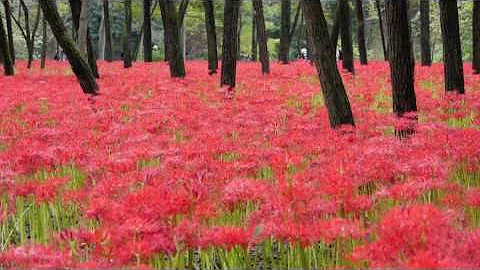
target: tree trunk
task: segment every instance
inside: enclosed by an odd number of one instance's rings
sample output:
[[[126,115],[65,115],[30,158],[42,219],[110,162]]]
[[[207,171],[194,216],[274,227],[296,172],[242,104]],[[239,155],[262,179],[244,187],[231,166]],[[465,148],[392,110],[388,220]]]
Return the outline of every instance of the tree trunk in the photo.
[[[422,66],[431,66],[432,61],[430,43],[430,0],[420,0],[420,10],[421,32],[421,62]]]
[[[321,4],[319,0],[307,0],[303,2],[303,10],[308,33],[313,44],[313,59],[318,73],[323,95],[328,112],[330,124],[332,128],[336,128],[344,124],[350,125],[354,125],[354,121],[348,98],[340,75],[334,58],[332,54],[334,50],[333,45],[329,36],[327,25],[323,12]]]
[[[15,65],[15,55],[14,42],[12,24],[11,12],[12,12],[10,4],[8,0],[3,0],[3,3],[5,11],[6,25],[8,38],[8,42],[11,60],[13,65]]]
[[[474,3],[472,21],[473,25],[472,29],[473,43],[473,61],[472,59],[474,73],[476,74],[480,74],[480,1],[475,1]]]
[[[264,15],[263,6],[262,0],[253,0],[253,3],[255,12],[255,16],[257,23],[257,32],[259,48],[260,59],[262,68],[262,74],[270,74],[269,59],[269,55],[267,41],[268,39],[266,31]]]
[[[69,0],[72,15],[73,31],[73,35],[79,45],[82,43],[84,48],[79,48],[84,57],[87,61],[90,66],[90,69],[93,73],[96,78],[99,78],[98,67],[97,68],[96,58],[93,52],[93,46],[91,41],[89,28],[88,25],[88,5],[85,3],[88,1],[73,0]],[[86,9],[82,12],[83,7]]]
[[[237,55],[236,53],[237,60],[240,60],[241,58],[241,39],[240,41],[242,28],[243,24],[242,15],[241,11],[240,13],[242,0],[239,0],[239,12],[237,21],[238,21],[237,33],[236,37],[237,43]]]
[[[208,49],[208,64],[209,74],[213,74],[217,72],[218,65],[217,46],[216,30],[214,13],[213,4],[213,0],[206,0],[202,1],[204,6],[205,14],[205,20],[207,37]]]
[[[236,60],[237,52],[238,18],[239,14],[240,2],[236,0],[225,0],[224,13],[224,25],[223,44],[222,63],[221,82],[221,86],[227,85],[231,87],[235,87],[236,79]]]
[[[342,16],[342,10],[340,2],[340,0],[337,0],[334,23],[332,27],[331,34],[330,36],[333,47],[333,56],[335,56],[336,55],[338,39],[340,34],[340,28]]]
[[[88,10],[89,5],[89,1],[82,1],[81,4],[81,9],[79,19],[79,26],[77,32],[77,42],[80,52],[86,56],[87,56],[87,45],[88,19],[89,21],[88,15],[89,11]]]
[[[384,56],[384,60],[387,61],[388,59],[385,37],[383,21],[382,17],[382,13],[379,0],[376,0],[375,3],[376,8],[377,12],[377,15],[379,19],[379,24],[380,34],[382,45],[383,52]]]
[[[363,66],[368,64],[365,37],[365,24],[363,10],[363,6],[362,0],[356,0],[356,15],[358,23],[358,27],[357,38],[359,54],[360,58],[360,62]]]
[[[103,6],[105,35],[105,57],[106,61],[110,62],[113,60],[112,49],[112,43],[111,28],[110,19],[109,8],[109,4],[108,0],[104,0],[103,2]]]
[[[0,15],[0,49],[1,53],[0,53],[3,57],[4,74],[7,76],[14,75],[14,71],[13,64],[11,57],[11,53],[9,47],[7,36],[7,34],[5,31],[3,24],[3,20],[1,14]]]
[[[289,0],[281,0],[281,27],[279,53],[279,60],[284,64],[288,64],[289,60],[290,29],[291,11],[291,1]]]
[[[47,33],[47,22],[45,16],[46,15],[43,15],[42,24],[42,40],[41,57],[41,61],[40,66],[43,70],[45,68],[46,64],[47,43],[48,42]]]
[[[439,0],[440,12],[440,16],[442,33],[444,62],[445,84],[445,91],[456,91],[461,94],[464,94],[464,80],[462,56],[460,40],[458,10],[456,0]]]
[[[385,0],[386,10],[386,16],[388,31],[388,57],[390,65],[393,101],[393,110],[399,117],[407,112],[417,111],[416,102],[416,98],[414,88],[414,60],[412,57],[412,46],[410,38],[409,24],[407,14],[407,4],[406,0]]]
[[[257,38],[257,25],[256,20],[255,11],[254,9],[252,16],[252,30],[251,43],[251,60],[253,61],[257,61],[257,49],[258,45]]]
[[[144,0],[143,3],[143,39],[144,61],[147,62],[152,62],[152,41],[151,22],[151,18],[150,14],[151,8],[151,0]]]
[[[132,67],[132,53],[130,47],[130,38],[132,26],[132,1],[130,0],[124,0],[124,10],[125,18],[123,35],[122,39],[123,49],[123,56],[124,68],[128,68]]]
[[[341,30],[341,39],[343,55],[344,58],[342,64],[343,68],[354,74],[354,69],[353,48],[352,39],[350,15],[351,15],[350,8],[348,0],[340,0],[340,5],[342,16],[340,28]]]
[[[98,90],[98,86],[95,80],[95,78],[87,62],[82,57],[73,40],[68,37],[66,29],[60,16],[57,10],[55,1],[47,0],[39,0],[39,3],[42,9],[43,13],[49,24],[51,29],[57,40],[63,49],[78,80],[84,93],[92,94],[96,94]]]
[[[177,14],[174,1],[160,1],[160,5],[162,14],[162,17],[164,17],[164,22],[165,36],[167,43],[167,53],[166,57],[169,61],[170,71],[171,77],[185,77],[185,68],[183,55],[181,51],[179,31]]]
[[[105,17],[103,12],[102,12],[99,29],[98,32],[98,42],[97,46],[98,58],[100,60],[105,60],[105,21],[104,23]],[[101,5],[103,1],[100,1],[100,3]]]

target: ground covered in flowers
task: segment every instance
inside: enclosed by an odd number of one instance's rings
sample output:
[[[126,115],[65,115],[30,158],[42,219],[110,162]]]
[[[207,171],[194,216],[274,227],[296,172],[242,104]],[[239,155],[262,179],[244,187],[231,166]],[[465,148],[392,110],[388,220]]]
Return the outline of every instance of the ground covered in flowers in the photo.
[[[240,63],[235,93],[218,87],[219,75],[208,76],[206,61],[187,62],[187,76],[184,80],[170,79],[166,63],[136,64],[126,71],[119,63],[100,63],[102,95],[92,98],[83,94],[66,63],[47,62],[47,70],[25,70],[21,61],[15,77],[0,77],[0,230],[0,267],[89,267],[230,268],[261,267],[265,268],[380,267],[480,267],[480,117],[480,76],[473,76],[469,64],[465,65],[467,95],[460,97],[443,93],[443,65],[416,68],[416,86],[419,115],[415,135],[400,141],[394,134],[394,126],[404,124],[392,117],[388,65],[380,61],[356,68],[357,75],[342,74],[356,120],[356,127],[335,131],[330,130],[318,79],[312,66],[304,62],[295,62],[288,65],[273,64],[271,76],[262,76],[257,63]]]

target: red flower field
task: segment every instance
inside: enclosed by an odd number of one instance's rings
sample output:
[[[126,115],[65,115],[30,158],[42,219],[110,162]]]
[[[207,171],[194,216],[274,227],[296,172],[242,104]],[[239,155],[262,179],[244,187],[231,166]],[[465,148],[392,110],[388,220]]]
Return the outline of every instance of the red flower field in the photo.
[[[100,63],[100,95],[92,98],[83,94],[67,63],[47,62],[47,69],[23,69],[24,63],[19,63],[16,77],[0,77],[0,227],[0,267],[69,267],[248,268],[423,267],[480,267],[480,76],[473,76],[470,63],[465,65],[466,95],[445,94],[443,86],[443,64],[416,68],[416,90],[419,113],[414,135],[400,140],[394,132],[396,126],[411,124],[397,120],[391,112],[391,90],[388,64],[380,61],[356,68],[357,75],[343,74],[357,126],[334,131],[330,129],[317,76],[313,67],[303,61],[287,65],[273,64],[271,76],[261,76],[259,64],[240,62],[236,87],[234,93],[219,87],[219,75],[208,76],[206,61],[187,61],[187,77],[182,80],[170,78],[167,64],[158,62],[151,64],[137,63],[128,71],[119,63]]]

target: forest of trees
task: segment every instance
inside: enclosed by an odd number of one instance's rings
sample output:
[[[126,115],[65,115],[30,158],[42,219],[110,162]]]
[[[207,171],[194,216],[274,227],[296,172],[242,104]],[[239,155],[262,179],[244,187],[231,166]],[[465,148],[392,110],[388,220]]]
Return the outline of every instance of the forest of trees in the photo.
[[[317,68],[332,126],[354,122],[349,103],[335,63],[337,49],[341,52],[343,69],[355,74],[355,58],[362,65],[367,65],[369,60],[384,59],[389,61],[391,69],[394,111],[399,115],[416,110],[413,71],[416,58],[426,67],[437,61],[443,61],[445,73],[445,90],[465,93],[463,61],[471,61],[475,72],[479,73],[479,1],[440,0],[436,1],[417,0],[351,1],[347,0],[329,1],[262,1],[258,0],[194,1],[185,0],[179,1],[148,0],[140,1],[81,1],[77,0],[61,1],[2,0],[0,27],[0,52],[6,75],[14,75],[15,59],[26,58],[30,68],[34,59],[41,58],[43,68],[46,58],[61,58],[65,54],[85,93],[96,94],[98,87],[94,79],[100,76],[96,63],[97,59],[111,61],[117,59],[123,59],[125,69],[131,67],[134,61],[168,60],[171,77],[186,77],[185,59],[209,58],[208,74],[216,73],[219,59],[223,63],[221,71],[221,85],[236,86],[236,60],[261,61],[261,73],[269,74],[269,59],[277,59],[285,64],[298,57],[301,49],[306,48],[310,59]]]

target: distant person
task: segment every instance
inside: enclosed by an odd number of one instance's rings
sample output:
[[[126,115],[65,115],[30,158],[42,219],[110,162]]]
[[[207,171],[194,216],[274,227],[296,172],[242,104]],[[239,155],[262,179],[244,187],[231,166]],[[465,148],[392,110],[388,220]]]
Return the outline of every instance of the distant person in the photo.
[[[308,52],[307,48],[304,47],[300,49],[300,55],[302,59],[307,59],[308,57]]]
[[[340,49],[338,49],[336,55],[337,61],[343,61],[343,51]]]

